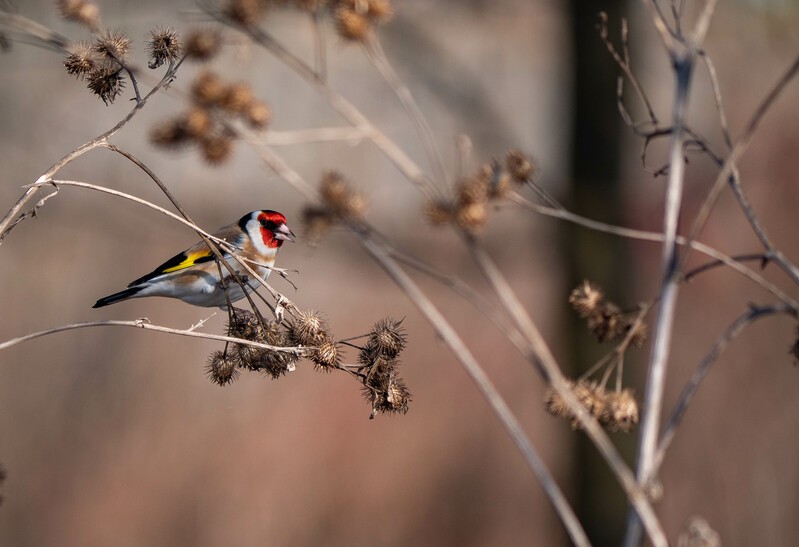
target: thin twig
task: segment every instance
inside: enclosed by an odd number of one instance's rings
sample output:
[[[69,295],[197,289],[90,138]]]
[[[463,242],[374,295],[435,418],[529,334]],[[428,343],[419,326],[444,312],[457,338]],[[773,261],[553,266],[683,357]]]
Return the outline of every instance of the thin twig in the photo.
[[[652,477],[656,475],[663,462],[665,454],[669,447],[690,403],[713,364],[731,341],[750,325],[760,319],[777,314],[786,314],[796,317],[796,311],[783,304],[777,304],[772,306],[758,307],[752,307],[733,322],[716,341],[706,356],[702,359],[692,377],[684,388],[661,435],[652,467]]]
[[[367,233],[361,233],[359,241],[366,252],[375,260],[403,291],[430,323],[460,361],[521,452],[527,463],[536,475],[575,545],[591,545],[580,523],[554,479],[525,433],[521,425],[473,355],[446,319],[414,282],[395,262],[388,251]]]
[[[99,327],[114,326],[132,327],[170,334],[219,341],[230,342],[270,350],[301,355],[305,348],[299,347],[291,347],[273,346],[249,340],[234,337],[197,332],[191,329],[177,329],[151,324],[146,318],[128,321],[124,320],[112,320],[88,322],[65,325],[45,330],[8,340],[0,344],[0,350],[6,349],[15,345],[55,333],[78,329]]]

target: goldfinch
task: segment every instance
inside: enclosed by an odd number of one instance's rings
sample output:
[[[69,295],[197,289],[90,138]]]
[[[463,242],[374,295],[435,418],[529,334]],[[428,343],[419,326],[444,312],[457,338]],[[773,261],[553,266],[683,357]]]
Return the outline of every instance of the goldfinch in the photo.
[[[92,308],[98,308],[133,298],[156,296],[175,298],[197,306],[226,308],[229,302],[239,301],[245,294],[240,285],[231,275],[229,270],[218,262],[206,243],[201,241],[165,262],[150,273],[131,282],[127,289],[99,299]],[[268,277],[279,249],[284,241],[294,242],[294,235],[287,225],[285,216],[279,212],[268,210],[250,212],[235,223],[222,227],[212,235],[227,242],[237,250],[234,254],[249,261],[248,265],[264,279]],[[226,260],[244,283],[248,293],[261,284],[249,274],[236,259],[225,253]],[[220,269],[224,277],[220,279]]]

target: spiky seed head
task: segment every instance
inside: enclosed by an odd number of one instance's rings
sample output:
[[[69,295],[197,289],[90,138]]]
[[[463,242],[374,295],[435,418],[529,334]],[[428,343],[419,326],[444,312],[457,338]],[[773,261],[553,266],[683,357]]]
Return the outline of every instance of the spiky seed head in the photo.
[[[332,210],[337,212],[346,208],[346,204],[351,194],[351,190],[347,181],[338,171],[327,171],[323,176],[320,183],[320,195],[327,206]]]
[[[219,350],[214,352],[210,355],[206,369],[208,377],[215,383],[221,386],[224,386],[232,382],[237,378],[239,373],[236,367],[237,363],[235,359],[224,351]]]
[[[130,49],[132,42],[123,32],[115,29],[106,29],[100,35],[96,37],[92,45],[94,51],[103,56],[108,60],[116,62],[123,61]]]
[[[518,184],[532,179],[536,176],[537,168],[535,161],[529,156],[518,150],[513,149],[507,152],[505,160],[505,164],[508,171],[513,178]]]
[[[489,174],[482,170],[477,173],[477,174],[459,181],[456,186],[456,192],[458,204],[462,205],[478,203],[484,203],[488,196]]]
[[[583,380],[577,383],[574,389],[574,393],[577,398],[594,418],[600,420],[606,411],[608,402],[607,393],[602,387],[593,382]],[[577,427],[577,422],[575,418],[575,423],[572,424],[573,428]]]
[[[403,380],[399,378],[395,378],[389,382],[385,397],[385,404],[383,410],[386,412],[401,413],[406,414],[408,410],[410,400],[411,400],[410,394]]]
[[[340,350],[338,344],[331,340],[325,340],[313,349],[309,357],[311,361],[315,364],[317,370],[329,371],[339,365],[340,355]]]
[[[91,29],[95,29],[99,26],[100,16],[100,11],[97,5],[88,0],[57,0],[57,6],[60,14],[64,19],[85,25]]]
[[[233,114],[242,114],[246,112],[255,99],[252,89],[249,84],[243,83],[235,83],[226,87],[224,95],[219,104],[220,107]]]
[[[202,28],[190,31],[186,37],[184,48],[187,58],[200,61],[206,61],[218,54],[222,46],[222,35],[216,28]]]
[[[111,104],[123,91],[125,84],[124,78],[120,70],[114,70],[109,67],[102,67],[92,71],[87,78],[87,86],[89,90],[103,100],[106,105]]]
[[[716,532],[704,518],[700,516],[692,516],[689,520],[680,534],[677,541],[677,547],[721,547],[722,543],[720,535]]]
[[[574,395],[578,402],[584,406],[587,412],[597,419],[601,421],[607,409],[607,394],[603,388],[595,383],[582,380],[576,383],[567,381],[567,387]],[[546,391],[544,400],[547,411],[554,416],[570,420],[572,429],[580,429],[580,424],[575,414],[560,394],[551,385]]]
[[[149,60],[149,68],[154,69],[160,67],[166,62],[173,62],[179,59],[182,51],[182,48],[179,36],[175,29],[170,27],[165,27],[149,31],[149,37],[147,41],[147,49]]]
[[[371,30],[371,26],[367,16],[355,10],[345,6],[340,6],[335,10],[334,15],[336,29],[339,36],[346,41],[351,42],[365,42],[368,37]]]
[[[191,92],[193,99],[201,105],[210,106],[217,106],[225,97],[227,92],[227,88],[222,80],[214,73],[210,71],[204,71],[195,79],[192,85]]]
[[[269,123],[271,119],[271,108],[265,103],[255,99],[249,106],[244,114],[245,120],[249,126],[255,129],[264,129]]]
[[[368,0],[367,5],[367,16],[379,24],[383,24],[389,21],[393,17],[394,11],[392,6],[390,0]]]
[[[630,346],[637,349],[642,348],[646,341],[648,333],[647,325],[642,321],[636,324],[636,318],[638,314],[637,313],[630,317],[625,318],[625,324],[624,328],[625,336],[630,333],[631,328],[633,331],[630,335]]]
[[[247,310],[238,308],[233,308],[227,330],[229,336],[240,338],[252,341],[263,341],[265,336],[264,329],[259,318],[253,313]]]
[[[619,431],[627,433],[631,431],[637,426],[639,419],[638,405],[633,394],[631,389],[625,389],[619,392],[610,392],[606,394],[607,400],[607,404],[604,412],[600,418],[600,423],[611,431]]]
[[[589,330],[598,341],[603,343],[616,340],[624,336],[628,327],[619,307],[611,302],[603,301],[599,306],[587,319],[587,325]]]
[[[197,106],[192,106],[184,115],[182,121],[186,132],[191,138],[200,139],[209,134],[213,126],[211,115],[207,109]]]
[[[398,321],[391,318],[384,318],[377,322],[370,333],[369,338],[368,345],[375,349],[380,354],[390,359],[396,358],[406,345],[406,337],[401,319]]]
[[[581,318],[587,318],[592,314],[604,300],[604,293],[599,286],[585,279],[581,284],[576,287],[570,294],[568,301]]]
[[[455,218],[458,226],[468,233],[475,234],[479,232],[485,225],[487,218],[487,211],[484,203],[469,203],[471,204],[459,205],[455,213]]]
[[[310,310],[300,310],[288,327],[290,339],[298,345],[311,346],[315,346],[327,339],[330,338],[327,325],[325,321],[317,311],[308,309]]]
[[[96,54],[93,50],[91,44],[84,42],[79,42],[69,48],[64,64],[69,74],[75,76],[79,79],[83,80],[93,71],[97,68],[97,63]]]
[[[185,124],[183,118],[175,118],[177,119],[168,120],[154,127],[150,134],[150,141],[157,146],[168,149],[176,149],[188,144],[192,136],[187,133]]]
[[[228,4],[225,10],[226,15],[234,22],[244,27],[251,27],[257,24],[264,14],[264,3],[260,0],[229,0]]]
[[[220,134],[207,135],[199,141],[203,157],[207,163],[213,166],[218,166],[228,161],[232,155],[234,141],[229,135],[222,133]]]
[[[512,188],[513,184],[512,178],[510,174],[502,165],[499,161],[495,160],[488,166],[488,181],[487,190],[489,199],[501,199],[508,195]]]
[[[305,228],[305,238],[312,244],[317,244],[322,237],[330,228],[333,224],[333,219],[328,209],[309,206],[302,211],[303,224]]]
[[[447,200],[441,199],[435,199],[427,202],[424,208],[424,216],[429,223],[434,226],[441,226],[452,223],[454,221],[455,213],[455,208],[453,203]]]

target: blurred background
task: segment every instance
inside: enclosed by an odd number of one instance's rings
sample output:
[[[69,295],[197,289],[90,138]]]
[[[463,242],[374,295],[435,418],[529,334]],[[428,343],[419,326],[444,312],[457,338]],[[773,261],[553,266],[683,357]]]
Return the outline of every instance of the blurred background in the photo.
[[[343,374],[317,374],[307,362],[276,382],[249,372],[223,389],[206,380],[204,364],[218,343],[123,328],[80,330],[42,338],[0,352],[0,461],[8,470],[0,513],[0,545],[297,545],[567,545],[569,540],[535,478],[457,361],[407,299],[342,229],[314,248],[302,241],[283,247],[277,266],[299,270],[291,278],[298,290],[273,277],[273,285],[301,306],[322,310],[338,338],[362,334],[385,315],[404,319],[409,341],[401,371],[414,397],[408,415],[370,417],[357,384]],[[641,143],[622,125],[615,103],[616,69],[597,33],[598,12],[608,12],[611,37],[618,40],[621,16],[629,19],[633,65],[664,125],[669,121],[672,74],[651,22],[637,2],[529,0],[402,1],[381,35],[385,51],[427,115],[452,178],[457,172],[456,138],[465,134],[473,140],[472,169],[513,147],[534,154],[541,166],[541,185],[581,215],[642,229],[660,230],[663,184],[640,166]],[[799,425],[799,373],[787,353],[796,336],[795,325],[782,317],[757,323],[732,343],[700,389],[662,469],[664,496],[657,508],[670,541],[676,541],[688,518],[701,514],[729,545],[790,545],[799,531],[799,446],[792,433]],[[0,341],[58,325],[92,320],[149,318],[152,323],[185,329],[213,312],[167,299],[141,299],[93,311],[91,305],[197,240],[190,230],[149,209],[86,190],[65,188],[31,219],[18,226],[0,246]],[[596,281],[622,306],[654,297],[660,284],[658,244],[618,241],[505,205],[491,213],[483,241],[544,333],[566,374],[577,375],[610,348],[597,346],[567,306],[568,291],[585,277]],[[29,185],[63,155],[114,125],[131,109],[130,91],[107,107],[64,71],[60,54],[16,42],[0,58],[0,210],[7,211]],[[627,508],[620,489],[583,435],[543,411],[545,384],[488,319],[429,279],[413,274],[465,339],[520,419],[597,545],[619,544]],[[196,221],[210,231],[260,207],[281,210],[297,234],[304,202],[241,143],[224,166],[208,167],[192,149],[168,154],[149,143],[150,128],[184,108],[177,94],[159,94],[112,142],[132,152],[160,176]],[[454,233],[425,226],[420,193],[368,141],[279,147],[280,154],[313,184],[326,169],[339,169],[371,198],[370,219],[399,246],[491,294]],[[799,51],[799,12],[796,3],[754,0],[721,2],[704,48],[715,61],[731,131],[737,136],[756,106]],[[740,165],[744,186],[775,244],[789,257],[799,258],[794,218],[799,201],[799,84],[792,84],[769,114]],[[750,303],[767,304],[770,296],[733,272],[718,268],[682,288],[669,370],[667,410],[714,340]],[[228,31],[228,46],[211,68],[232,79],[248,81],[273,110],[274,131],[344,125],[323,98],[274,58]],[[329,27],[327,34],[330,84],[353,102],[427,170],[424,154],[408,117],[357,46],[343,44]],[[103,22],[134,38],[134,59],[143,66],[145,33],[159,24],[185,30],[203,21],[191,1],[157,2],[100,1]],[[122,157],[96,149],[69,165],[58,177],[100,184],[169,206],[148,178]],[[723,196],[702,238],[729,255],[761,249],[729,194]],[[271,13],[263,25],[304,59],[312,59],[313,41],[308,19],[291,10]],[[698,70],[690,104],[690,125],[724,149],[707,73]],[[694,155],[688,167],[683,226],[689,223],[716,171],[708,160]],[[18,11],[75,40],[88,38],[83,28],[60,20],[53,2],[24,1]],[[627,382],[642,397],[648,346],[627,356]],[[634,461],[635,435],[612,435],[630,463]],[[185,90],[199,67],[185,64],[173,86]],[[788,280],[771,266],[763,274],[794,295]],[[217,312],[203,330],[222,334],[224,317]],[[665,142],[651,148],[650,165],[661,166]],[[629,106],[637,118],[645,113],[631,96]],[[699,6],[686,3],[688,21]]]

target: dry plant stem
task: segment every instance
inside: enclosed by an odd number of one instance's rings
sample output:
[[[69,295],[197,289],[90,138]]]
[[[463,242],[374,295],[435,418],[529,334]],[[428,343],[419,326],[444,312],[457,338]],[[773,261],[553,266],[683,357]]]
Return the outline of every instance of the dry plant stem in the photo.
[[[753,307],[733,322],[717,340],[711,349],[699,364],[691,379],[684,388],[661,435],[654,461],[653,470],[653,476],[655,476],[663,462],[664,458],[685,413],[697,390],[713,364],[731,341],[745,329],[757,320],[777,314],[787,314],[796,318],[796,312],[783,304],[777,304],[772,306],[758,307]]]
[[[466,244],[477,264],[504,306],[532,348],[535,359],[534,363],[539,369],[544,377],[564,400],[610,467],[642,521],[653,544],[657,546],[666,546],[667,542],[661,526],[648,499],[636,481],[634,476],[603,429],[576,399],[542,335],[528,314],[497,266],[475,238],[465,232],[461,232]]]
[[[311,15],[315,49],[316,72],[319,79],[323,82],[327,82],[327,54],[325,28],[321,9],[317,9]]]
[[[129,321],[114,320],[87,322],[60,326],[9,340],[0,344],[0,350],[34,339],[56,333],[77,329],[112,326],[132,327],[170,334],[219,341],[230,342],[270,350],[301,355],[305,348],[273,346],[240,338],[196,332],[195,327],[188,329],[177,329],[150,324],[146,318]]]
[[[628,27],[626,19],[621,20],[622,29],[621,27],[622,55],[618,52],[609,37],[608,26],[608,17],[606,12],[600,12],[600,37],[605,44],[607,49],[627,78],[632,84],[635,91],[639,98],[646,108],[651,123],[657,125],[658,121],[650,102],[633,71],[632,70],[628,45]],[[621,86],[618,90],[617,98],[621,102]],[[621,103],[622,115],[627,114]],[[620,86],[623,84],[623,78],[619,78]]]
[[[93,149],[106,144],[108,139],[116,133],[130,121],[146,104],[152,96],[173,78],[182,61],[169,68],[162,79],[140,100],[136,104],[132,110],[119,122],[114,127],[102,134],[72,151],[50,167],[36,182],[48,182],[59,170],[76,158]],[[42,185],[35,184],[28,187],[25,192],[3,218],[0,222],[0,245],[10,231],[17,223],[13,221],[30,200],[34,198]],[[23,214],[24,218],[35,215],[35,208],[27,214]]]
[[[706,223],[712,209],[725,183],[733,173],[737,161],[747,148],[758,126],[776,100],[799,71],[799,55],[770,91],[758,107],[724,163],[711,188],[703,201],[702,206],[694,222],[688,240],[692,241],[698,237]]]
[[[349,126],[345,127],[326,127],[288,131],[277,131],[271,130],[262,137],[265,143],[272,146],[292,146],[319,142],[342,141],[351,144],[356,144],[370,136],[364,130],[354,127]]]
[[[368,233],[363,231],[357,233],[362,246],[397,284],[432,325],[436,331],[456,355],[521,452],[527,463],[536,475],[575,545],[588,546],[590,543],[580,523],[551,474],[526,435],[519,422],[475,358],[446,319],[406,273],[402,270],[387,250]]]
[[[664,237],[662,259],[662,282],[660,294],[660,304],[655,322],[640,429],[637,464],[637,477],[640,485],[646,484],[652,470],[659,431],[668,360],[679,286],[679,276],[677,248],[677,225],[680,212],[684,179],[684,168],[683,151],[685,138],[684,121],[693,64],[693,56],[675,59],[674,67],[676,79],[671,140],[669,156],[669,169],[664,216]],[[627,540],[638,542],[637,519],[630,517]]]
[[[596,231],[627,238],[647,241],[660,242],[665,241],[665,237],[662,233],[651,232],[612,225],[579,216],[560,207],[554,208],[534,203],[515,193],[508,196],[511,201],[540,214],[567,221]],[[691,248],[717,260],[756,283],[782,301],[793,308],[799,310],[799,303],[755,271],[746,267],[734,259],[709,246],[697,241],[693,241],[689,244]],[[677,236],[676,243],[683,246],[689,246],[688,242],[683,236]]]
[[[443,185],[447,182],[443,159],[432,132],[431,128],[409,89],[395,72],[387,57],[377,36],[373,33],[366,43],[364,48],[367,57],[372,63],[398,98],[406,112],[410,117],[416,127],[418,133],[421,138],[430,164],[436,176],[438,182]]]

